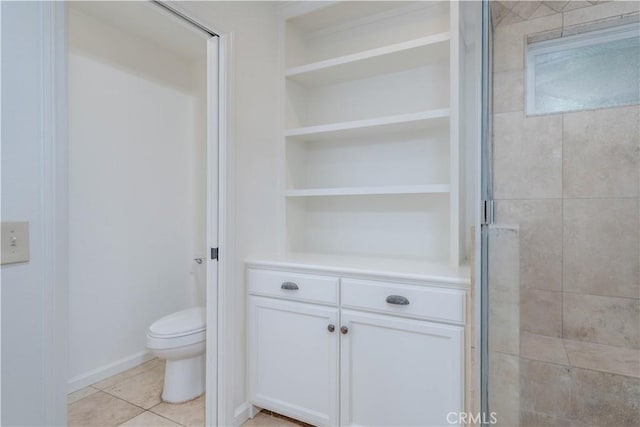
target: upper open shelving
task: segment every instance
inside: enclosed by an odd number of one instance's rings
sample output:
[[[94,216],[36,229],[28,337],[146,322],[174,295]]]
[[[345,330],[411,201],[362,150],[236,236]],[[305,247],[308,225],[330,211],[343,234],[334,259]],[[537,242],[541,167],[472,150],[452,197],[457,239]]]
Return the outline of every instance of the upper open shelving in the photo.
[[[371,135],[378,135],[389,133],[424,130],[448,125],[449,109],[437,109],[433,110],[367,119],[295,128],[289,129],[284,132],[284,136],[292,140],[309,141],[317,141],[364,137]]]
[[[283,92],[282,197],[285,262],[301,254],[300,264],[334,265],[338,268],[380,267],[381,261],[390,260],[383,269],[395,274],[404,273],[417,275],[438,270],[444,276],[455,275],[466,244],[466,225],[460,214],[462,180],[459,174],[461,157],[459,120],[461,96],[459,89],[460,45],[458,2],[442,1],[365,1],[359,2],[337,1],[333,2],[294,2],[283,14],[281,37],[282,49],[281,82]]]
[[[302,197],[325,196],[339,196],[362,195],[381,195],[404,194],[425,194],[448,193],[451,187],[447,184],[428,184],[426,185],[379,186],[362,187],[326,188],[294,189],[286,191],[286,197]]]
[[[449,48],[450,32],[442,33],[403,42],[391,45],[304,65],[290,68],[285,73],[285,77],[306,86],[323,85],[358,79],[400,71],[446,60],[449,55]]]
[[[289,68],[308,65],[319,62],[416,40],[450,31],[449,24],[449,5],[447,1],[409,1],[339,1],[317,7],[318,2],[308,2],[303,6],[311,10],[307,12],[286,18],[285,31],[285,66]]]

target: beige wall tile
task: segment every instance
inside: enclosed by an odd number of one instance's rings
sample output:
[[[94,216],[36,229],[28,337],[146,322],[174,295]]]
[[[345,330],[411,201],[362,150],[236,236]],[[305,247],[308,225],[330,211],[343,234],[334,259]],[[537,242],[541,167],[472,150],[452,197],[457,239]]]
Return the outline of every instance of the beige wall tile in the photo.
[[[597,197],[639,197],[639,186],[638,182],[640,158],[638,133],[640,128],[640,105],[629,107],[613,108],[564,114],[563,139],[563,166],[564,170],[563,185],[563,197],[574,198]]]
[[[205,422],[205,395],[201,396],[188,402],[177,404],[173,404],[164,402],[151,409],[152,412],[174,421],[182,425],[191,427],[204,426]]]
[[[95,426],[116,426],[144,412],[144,410],[107,394],[103,392],[97,392],[68,406],[68,426],[75,426],[84,427]]]
[[[515,31],[508,31],[514,26],[501,23],[495,30],[493,36],[493,67],[494,73],[509,71],[524,70],[524,56],[525,34],[520,34]],[[508,11],[502,21],[509,17],[511,13]]]
[[[564,25],[565,27],[615,16],[628,14],[640,10],[640,3],[635,1],[614,1],[583,8],[569,11],[564,13]]]
[[[490,281],[489,286],[489,344],[492,351],[514,354],[519,354],[520,316],[520,300],[519,237],[517,228],[492,226],[489,231],[490,240],[488,260]]]
[[[521,416],[521,427],[592,427],[581,422],[558,418],[543,414],[526,411],[522,411]]]
[[[562,200],[553,200],[501,200],[496,203],[496,221],[501,224],[513,224],[519,226],[520,256],[520,275],[521,287],[561,291],[562,282]]]
[[[514,23],[507,22],[508,15],[502,20],[495,30],[494,35],[494,44],[493,67],[494,72],[499,72],[524,69],[524,53],[525,39],[527,35],[559,28],[562,28],[562,14],[558,13],[556,14]]]
[[[555,417],[567,419],[571,417],[571,380],[570,367],[523,359],[521,363],[521,408],[525,411],[543,413]]]
[[[492,350],[515,355],[519,355],[520,335],[520,307],[518,303],[509,303],[501,301],[490,301],[489,314],[489,346]]]
[[[543,4],[555,11],[557,12],[561,12],[564,8],[564,7],[568,5],[569,1],[543,1]]]
[[[562,338],[551,337],[523,332],[520,339],[521,348],[520,352],[521,356],[528,359],[564,365],[569,365],[569,360],[566,353]]]
[[[481,410],[480,385],[480,362],[479,364],[480,351],[472,347],[470,350],[469,383],[469,389],[467,394],[468,398],[467,407],[468,412],[477,413]]]
[[[516,427],[519,425],[520,401],[519,397],[520,391],[519,381],[520,375],[520,358],[516,356],[499,353],[491,352],[489,356],[489,399],[491,406],[490,410],[497,413],[498,423],[494,426],[503,427]]]
[[[515,70],[496,73],[493,74],[493,109],[494,113],[498,113],[520,111],[524,111],[524,74],[523,70]]]
[[[631,297],[636,298],[640,297],[640,253],[638,232],[639,222],[638,201],[633,199],[580,199],[576,200],[564,200],[564,227],[563,236],[564,244],[563,271],[564,281],[563,290],[573,292],[609,296]]]
[[[574,368],[572,372],[573,385],[572,390],[572,411],[575,418],[586,423],[601,426],[637,426],[639,417],[640,387],[640,379]]]
[[[494,163],[494,195],[496,199],[533,199],[560,198],[562,194],[562,120],[561,115],[531,117],[525,118],[524,114],[520,112],[504,113],[494,115],[494,145],[493,149]]]
[[[497,1],[493,1],[491,4],[492,24],[493,22],[494,27],[498,26],[503,18],[509,13],[509,9],[501,2]]]
[[[511,10],[518,15],[524,19],[530,19],[534,14],[538,8],[542,5],[542,1],[535,1],[532,0],[528,1],[520,1],[515,4]]]
[[[512,24],[520,22],[522,22],[524,19],[515,13],[511,11],[510,10],[502,20],[501,19],[500,25],[504,25],[503,26]]]
[[[573,10],[591,6],[591,3],[587,1],[583,0],[572,0],[564,7],[563,12],[567,12]]]
[[[612,373],[626,376],[630,376],[640,378],[640,350],[624,348],[578,341],[564,340],[564,344],[571,366]]]
[[[630,348],[640,348],[640,300],[634,299],[574,294],[565,292],[563,296],[563,334],[564,338]]]
[[[533,14],[530,18],[531,19],[539,18],[542,17],[554,14],[557,12],[550,8],[546,5],[543,4],[539,6],[539,7]]]
[[[520,259],[519,254],[519,228],[515,226],[492,225],[489,229],[489,238],[491,242],[489,246],[488,263],[490,278],[490,297],[492,301],[500,301],[508,303],[519,303],[520,299],[520,268],[519,263]]]
[[[531,289],[523,289],[521,293],[521,330],[532,333],[537,334],[555,337],[560,337],[562,333],[562,293],[558,291],[551,291]]]

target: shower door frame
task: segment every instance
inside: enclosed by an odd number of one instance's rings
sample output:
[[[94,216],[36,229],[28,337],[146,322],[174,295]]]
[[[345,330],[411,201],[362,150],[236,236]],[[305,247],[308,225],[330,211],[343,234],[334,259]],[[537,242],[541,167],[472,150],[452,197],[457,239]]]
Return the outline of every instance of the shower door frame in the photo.
[[[43,8],[43,43],[46,47],[43,52],[43,138],[46,147],[42,154],[44,193],[42,204],[45,221],[43,261],[45,270],[45,325],[44,348],[46,353],[44,386],[45,394],[45,420],[47,425],[67,425],[67,409],[68,309],[69,252],[68,247],[68,164],[67,33],[66,4],[62,2],[45,2]],[[227,172],[227,148],[230,144],[232,120],[230,113],[230,84],[232,44],[232,33],[218,30],[217,26],[192,15],[174,2],[156,1],[159,5],[218,38],[218,43],[207,42],[207,70],[216,66],[217,84],[215,88],[210,87],[212,80],[207,72],[207,113],[215,113],[215,120],[207,119],[207,151],[215,147],[216,155],[207,155],[207,187],[216,198],[207,202],[207,224],[208,232],[217,223],[216,230],[207,234],[207,244],[213,248],[225,247],[227,232],[226,214],[228,181]],[[206,361],[206,425],[232,425],[233,409],[229,410],[228,387],[225,371],[228,358],[221,343],[225,341],[227,333],[224,306],[228,295],[225,277],[231,269],[230,261],[220,249],[216,260],[209,256],[207,272],[207,346],[209,351]],[[213,178],[209,173],[217,172],[217,183],[212,188]],[[213,127],[217,127],[216,135],[212,137]],[[215,96],[217,103],[210,102]]]
[[[494,222],[493,213],[492,157],[492,25],[490,0],[482,0],[482,77],[481,88],[482,92],[481,115],[480,180],[481,215],[480,222],[480,255],[479,259],[480,311],[479,327],[480,333],[480,409],[482,416],[482,425],[487,426],[490,418],[489,395],[489,342],[488,338],[489,314],[489,264],[488,260],[489,248],[489,237],[488,228]]]

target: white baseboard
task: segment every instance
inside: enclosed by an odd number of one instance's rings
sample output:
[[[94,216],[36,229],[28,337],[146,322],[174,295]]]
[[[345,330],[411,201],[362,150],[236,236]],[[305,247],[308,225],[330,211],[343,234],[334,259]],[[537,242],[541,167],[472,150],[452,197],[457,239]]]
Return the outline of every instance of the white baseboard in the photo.
[[[244,402],[244,403],[237,407],[234,412],[234,419],[233,426],[240,426],[245,423],[248,419],[253,418],[261,410],[248,402]]]
[[[154,357],[149,351],[142,351],[108,364],[69,379],[67,388],[69,393],[76,391],[87,386],[91,385],[117,374],[153,359]]]

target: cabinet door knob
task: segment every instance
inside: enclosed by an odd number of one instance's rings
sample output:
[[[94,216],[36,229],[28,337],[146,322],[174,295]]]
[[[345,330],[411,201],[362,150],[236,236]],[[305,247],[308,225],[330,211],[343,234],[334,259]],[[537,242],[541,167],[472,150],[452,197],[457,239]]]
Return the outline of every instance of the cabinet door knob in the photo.
[[[342,326],[340,329],[341,333],[343,334],[347,334],[349,330],[347,326]]]
[[[409,305],[409,301],[406,297],[398,295],[391,295],[386,298],[386,302],[390,304],[397,305]]]
[[[293,282],[283,282],[281,285],[281,289],[286,290],[298,290],[299,288],[297,284]]]
[[[331,324],[329,324],[327,328],[329,332],[334,332],[335,330],[335,325]]]

